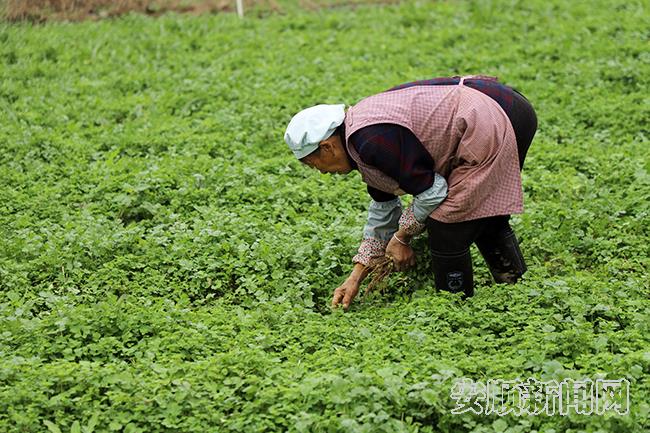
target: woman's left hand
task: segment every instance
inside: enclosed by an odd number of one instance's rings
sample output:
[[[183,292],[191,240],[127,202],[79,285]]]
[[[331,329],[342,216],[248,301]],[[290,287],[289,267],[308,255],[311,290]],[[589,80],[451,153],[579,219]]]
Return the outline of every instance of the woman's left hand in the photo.
[[[396,271],[403,271],[415,265],[415,254],[412,248],[408,245],[401,244],[394,236],[389,242],[386,248],[385,254],[393,259]]]

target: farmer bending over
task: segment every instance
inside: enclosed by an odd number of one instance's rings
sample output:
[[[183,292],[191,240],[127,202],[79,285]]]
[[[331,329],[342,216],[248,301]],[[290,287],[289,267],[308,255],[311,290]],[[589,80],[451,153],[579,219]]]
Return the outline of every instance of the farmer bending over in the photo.
[[[537,120],[533,107],[518,91],[502,84],[492,77],[473,76],[434,79],[404,84],[365,99],[345,111],[345,105],[320,105],[305,109],[291,118],[284,139],[299,161],[324,173],[346,173],[359,169],[371,197],[362,243],[353,259],[355,265],[349,277],[334,291],[332,305],[348,308],[373,263],[387,255],[393,259],[396,270],[401,271],[415,265],[415,255],[409,244],[411,238],[427,229],[436,288],[473,295],[473,272],[469,246],[475,242],[497,283],[515,283],[527,269],[515,235],[509,224],[510,214],[523,212],[523,199],[520,171],[537,127]],[[412,204],[403,210],[398,196],[406,193],[414,197]]]

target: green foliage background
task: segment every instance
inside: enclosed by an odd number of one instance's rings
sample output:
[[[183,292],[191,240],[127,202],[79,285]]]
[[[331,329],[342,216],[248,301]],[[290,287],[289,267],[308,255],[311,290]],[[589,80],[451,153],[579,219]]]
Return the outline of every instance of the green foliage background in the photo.
[[[155,19],[135,15],[95,23],[0,26],[0,431],[113,431],[136,432],[178,431],[453,432],[640,432],[648,430],[650,353],[648,220],[650,210],[648,9],[645,1],[512,1],[408,2],[399,6],[354,8],[243,19],[228,15],[194,17],[170,15]],[[472,73],[495,74],[527,95],[537,109],[540,126],[523,171],[527,213],[513,219],[530,269],[524,281],[514,286],[492,285],[482,260],[475,254],[477,295],[466,301],[433,290],[424,239],[416,242],[420,260],[417,271],[391,278],[389,291],[356,304],[350,313],[329,312],[329,296],[350,269],[369,201],[359,175],[324,176],[295,162],[281,139],[286,123],[298,109],[320,102],[349,104],[396,84],[430,77]],[[508,417],[452,415],[451,381],[462,378],[628,378],[631,383],[631,411],[629,416]]]

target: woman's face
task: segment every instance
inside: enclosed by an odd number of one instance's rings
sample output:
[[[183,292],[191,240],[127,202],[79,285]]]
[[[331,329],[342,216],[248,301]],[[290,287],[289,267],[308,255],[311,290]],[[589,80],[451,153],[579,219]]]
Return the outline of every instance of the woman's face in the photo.
[[[319,143],[319,149],[307,156],[299,160],[312,168],[318,169],[321,173],[329,173],[346,174],[352,171],[352,166],[338,134],[334,134],[333,136]]]

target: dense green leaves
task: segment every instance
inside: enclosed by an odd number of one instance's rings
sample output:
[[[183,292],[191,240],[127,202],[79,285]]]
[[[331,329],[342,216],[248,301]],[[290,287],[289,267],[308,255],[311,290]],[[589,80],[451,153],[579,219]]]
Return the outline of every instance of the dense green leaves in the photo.
[[[165,16],[155,19],[138,16],[81,24],[1,25],[0,32],[0,431],[307,431],[640,432],[648,429],[650,356],[648,311],[650,186],[647,24],[649,15],[644,2],[466,1],[462,2],[408,2],[400,6],[342,9],[240,20],[232,16]],[[514,286],[494,285],[475,250],[476,296],[467,301],[433,290],[424,239],[417,240],[418,270],[391,278],[387,293],[369,298],[346,314],[328,311],[330,293],[344,278],[361,235],[368,199],[359,175],[323,176],[295,162],[281,139],[286,123],[297,110],[318,102],[350,103],[404,81],[462,73],[493,74],[524,92],[537,109],[540,125],[523,173],[526,213],[513,219],[529,268],[525,281]],[[453,415],[449,392],[454,378],[627,378],[631,383],[631,412],[629,416],[508,417]]]

